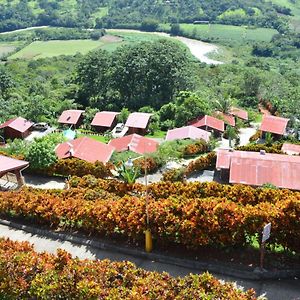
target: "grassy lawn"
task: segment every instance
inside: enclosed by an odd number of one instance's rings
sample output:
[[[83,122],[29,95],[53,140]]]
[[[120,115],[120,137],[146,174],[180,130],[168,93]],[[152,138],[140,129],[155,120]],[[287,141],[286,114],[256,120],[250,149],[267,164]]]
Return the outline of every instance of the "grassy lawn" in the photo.
[[[0,42],[0,58],[4,55],[8,54],[14,51],[15,51],[16,48],[22,44],[19,42]]]
[[[77,138],[83,137],[87,137],[91,138],[100,142],[106,143],[106,141],[105,137],[100,135],[101,136],[96,135],[92,135],[77,133]]]
[[[241,42],[246,41],[270,41],[273,35],[277,33],[277,31],[273,29],[263,28],[250,29],[245,26],[238,26],[215,24],[210,25],[208,24],[200,24],[196,25],[192,24],[180,24],[182,29],[185,34],[194,34],[199,39],[213,39],[217,42],[218,40],[229,41]],[[166,24],[161,24],[159,28],[166,30],[170,29],[170,25]]]
[[[80,53],[85,54],[94,49],[101,47],[103,43],[99,41],[85,40],[74,40],[62,41],[55,40],[51,41],[37,41],[32,43],[11,56],[10,59],[22,58],[29,59],[36,59],[41,58],[52,57],[62,55],[74,55],[79,52]]]
[[[162,138],[164,139],[166,135],[166,132],[164,131],[159,130],[159,131],[154,132],[154,134],[150,134],[146,135],[146,137],[153,138]]]

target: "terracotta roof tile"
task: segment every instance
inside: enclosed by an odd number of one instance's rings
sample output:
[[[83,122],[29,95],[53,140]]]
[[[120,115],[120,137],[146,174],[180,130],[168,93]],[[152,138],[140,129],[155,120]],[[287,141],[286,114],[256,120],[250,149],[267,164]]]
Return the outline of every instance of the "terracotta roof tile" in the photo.
[[[199,120],[193,122],[188,125],[191,125],[197,127],[207,126],[213,129],[217,130],[221,132],[224,132],[224,123],[223,121],[218,119],[211,116],[206,115]]]
[[[166,138],[168,141],[179,139],[186,139],[188,138],[196,140],[197,139],[202,139],[208,142],[211,135],[211,133],[204,130],[198,128],[194,126],[184,126],[186,127],[177,128],[169,130],[168,130]]]
[[[235,119],[233,115],[226,114],[222,112],[216,112],[216,116],[218,119],[218,117],[222,120],[227,124],[233,127],[235,126]]]
[[[261,131],[268,132],[276,134],[282,135],[285,133],[286,129],[289,119],[279,117],[268,115],[264,115],[260,129]]]
[[[7,127],[11,128],[17,131],[22,133],[26,131],[33,126],[34,123],[25,119],[21,117],[16,117],[18,118],[14,118],[7,121],[0,126],[0,129]]]
[[[148,113],[133,112],[135,113],[131,113],[128,118],[125,125],[126,127],[137,128],[146,129],[150,120],[152,114]]]
[[[290,155],[300,154],[300,147],[299,143],[298,145],[296,144],[284,143],[281,150],[286,153]]]
[[[102,111],[97,113],[96,114],[92,121],[91,125],[94,126],[108,127],[109,128],[111,127],[116,117],[119,113],[117,112],[106,111]]]
[[[21,170],[29,166],[29,162],[24,161],[11,158],[6,156],[0,155],[0,174],[4,174],[11,171],[16,170]]]
[[[244,120],[248,120],[248,113],[247,111],[236,107],[232,107],[230,113],[235,116],[239,118]]]
[[[76,125],[79,120],[81,116],[84,112],[84,110],[67,110],[63,111],[58,120],[58,123],[65,124]]]

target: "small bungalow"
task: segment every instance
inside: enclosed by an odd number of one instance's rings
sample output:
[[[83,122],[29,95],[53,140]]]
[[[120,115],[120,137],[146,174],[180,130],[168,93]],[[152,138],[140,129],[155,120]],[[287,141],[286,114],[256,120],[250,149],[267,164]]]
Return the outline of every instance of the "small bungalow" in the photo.
[[[300,155],[300,146],[299,144],[295,144],[285,143],[282,146],[281,151],[282,151],[287,154],[290,155]]]
[[[276,139],[278,139],[283,136],[286,132],[286,128],[289,121],[289,119],[274,116],[270,115],[264,115],[263,118],[260,129],[262,133],[262,138],[265,138],[265,134],[268,132],[272,134],[272,136]]]
[[[63,143],[58,145],[55,150],[56,154],[59,159],[73,158],[77,158],[85,161],[93,163],[99,161],[105,163],[109,161],[113,152],[114,152],[114,147],[95,140],[87,137],[82,137],[71,141]]]
[[[215,137],[220,137],[224,131],[224,126],[225,128],[224,121],[223,121],[211,116],[205,115],[205,116],[198,118],[190,122],[189,125],[199,128],[200,128],[207,131],[212,132]]]
[[[272,184],[279,188],[285,188],[295,190],[300,190],[300,183],[299,179],[300,173],[300,156],[292,156],[280,154],[275,154],[267,153],[263,151],[259,152],[236,151],[220,149],[217,154],[216,169],[221,172],[221,178],[233,184],[244,184],[257,187],[266,184]]]
[[[248,117],[248,113],[247,111],[236,107],[232,107],[230,111],[230,114],[243,121],[247,121],[249,120]]]
[[[119,152],[128,151],[128,150],[139,154],[152,153],[156,151],[158,147],[159,143],[152,139],[148,138],[146,138],[137,134],[132,134],[130,135],[114,139],[109,142],[109,145],[115,148],[115,150]]]
[[[177,128],[169,130],[168,131],[166,137],[166,141],[170,141],[178,139],[188,139],[199,140],[201,139],[207,142],[209,141],[211,134],[211,133],[202,129],[192,126],[184,126],[186,127]]]
[[[147,131],[150,121],[152,114],[148,113],[145,113],[135,112],[130,114],[125,124],[125,127],[128,127],[128,131],[126,132],[129,134],[133,134],[135,133],[141,135],[146,135]]]
[[[117,124],[117,115],[120,113],[116,112],[107,111],[97,112],[91,124],[94,127],[97,132],[101,132],[102,133],[108,130],[112,130]]]
[[[0,124],[0,129],[3,129],[3,135],[6,140],[9,139],[14,139],[16,138],[23,139],[30,135],[30,130],[34,123],[25,119],[21,117],[17,117],[7,121],[1,125]]]
[[[235,121],[235,117],[233,115],[224,113],[219,111],[218,110],[215,114],[215,117],[223,121],[224,121],[225,128],[225,130],[228,125],[232,127],[235,127],[236,123]]]
[[[83,116],[84,110],[67,110],[63,111],[58,120],[58,123],[62,125],[68,125],[66,126],[77,128],[82,124],[83,120]]]
[[[24,185],[24,180],[22,175],[22,171],[28,167],[29,163],[25,161],[15,159],[6,156],[0,155],[0,190],[4,190],[20,188]]]

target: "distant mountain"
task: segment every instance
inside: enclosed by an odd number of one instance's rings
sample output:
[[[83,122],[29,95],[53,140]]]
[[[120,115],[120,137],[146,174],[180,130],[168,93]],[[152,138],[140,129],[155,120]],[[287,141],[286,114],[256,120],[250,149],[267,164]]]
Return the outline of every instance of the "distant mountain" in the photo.
[[[295,12],[300,14],[300,6],[298,11],[297,4],[298,0],[273,0],[273,2],[267,2],[263,0],[29,0],[0,0],[0,31],[6,31],[31,26],[42,25],[46,25],[70,27],[82,27],[86,28],[106,26],[107,27],[118,27],[126,25],[139,24],[146,18],[154,20],[156,22],[167,22],[171,23],[182,22],[206,21],[217,23],[239,25],[249,25],[275,28],[281,31],[286,29],[288,20]]]

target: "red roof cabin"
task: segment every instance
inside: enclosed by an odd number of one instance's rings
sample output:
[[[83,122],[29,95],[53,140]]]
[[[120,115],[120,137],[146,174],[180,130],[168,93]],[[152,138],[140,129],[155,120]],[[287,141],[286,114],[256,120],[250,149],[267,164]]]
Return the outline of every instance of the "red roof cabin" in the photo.
[[[244,184],[257,187],[266,184],[272,184],[279,188],[285,188],[295,190],[300,190],[300,183],[299,179],[300,175],[300,156],[293,156],[278,154],[265,153],[264,151],[258,152],[237,151],[223,150],[224,149],[218,151],[217,156],[216,168],[221,171],[221,178],[227,180],[233,184]]]
[[[3,129],[5,139],[10,139],[12,140],[16,138],[23,139],[30,135],[30,130],[34,123],[25,119],[21,117],[17,117],[7,121],[1,125],[0,124],[0,129]]]
[[[130,114],[125,124],[125,127],[128,127],[128,129],[127,133],[129,134],[133,134],[135,133],[141,135],[146,135],[147,131],[150,121],[152,114],[148,113],[135,112]]]
[[[272,134],[274,138],[278,139],[279,138],[283,136],[286,132],[286,128],[289,121],[289,119],[278,117],[270,115],[264,115],[260,129],[262,133],[262,137],[265,138],[265,134],[268,132]]]
[[[70,127],[77,128],[82,124],[83,120],[83,116],[84,110],[67,110],[63,111],[58,120],[58,123],[64,125],[66,125]]]
[[[186,139],[200,140],[201,139],[205,141],[205,142],[209,142],[210,137],[211,133],[202,129],[192,126],[184,126],[186,127],[177,128],[169,130],[168,131],[166,136],[166,140],[168,141]]]
[[[201,129],[211,132],[212,132],[215,137],[220,137],[224,131],[225,129],[224,121],[223,121],[211,116],[206,115],[202,117],[200,117],[190,122],[189,125],[194,126]]]
[[[300,145],[298,144],[296,144],[284,143],[282,146],[281,150],[285,153],[289,155],[300,155]]]
[[[60,144],[56,147],[56,154],[59,159],[73,158],[77,158],[91,163],[98,161],[105,163],[109,161],[114,150],[113,146],[108,145],[87,137],[82,137],[71,141]]]
[[[132,151],[139,154],[152,153],[156,151],[158,147],[159,143],[152,139],[148,138],[146,138],[137,134],[133,134],[131,135],[130,135],[114,139],[109,142],[109,145],[115,148],[115,150],[119,152],[128,151]]]
[[[226,114],[222,112],[218,111],[215,113],[215,117],[225,122],[224,123],[225,129],[229,124],[229,126],[234,127],[235,127],[236,123],[235,121],[235,117],[234,116],[230,114]]]
[[[0,155],[0,190],[5,190],[19,188],[24,185],[24,181],[22,175],[22,171],[28,167],[29,163],[25,161],[14,159],[6,156]]]
[[[249,120],[248,117],[248,113],[247,111],[236,107],[232,107],[230,111],[230,114],[244,121],[248,121]]]
[[[107,111],[97,112],[91,124],[94,127],[97,132],[101,132],[102,133],[108,130],[112,130],[117,124],[117,116],[120,113],[116,112]]]

